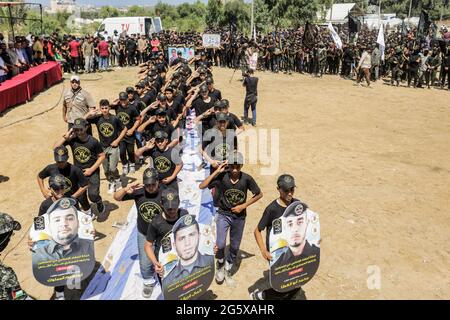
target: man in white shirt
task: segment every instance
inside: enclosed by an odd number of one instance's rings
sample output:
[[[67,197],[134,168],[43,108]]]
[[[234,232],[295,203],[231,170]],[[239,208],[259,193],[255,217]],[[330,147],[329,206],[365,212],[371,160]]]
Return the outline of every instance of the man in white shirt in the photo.
[[[365,47],[363,52],[359,61],[357,69],[357,85],[360,85],[361,79],[362,81],[363,75],[365,78],[367,83],[367,87],[370,87],[370,70],[372,65],[371,58],[371,51],[372,51],[370,47]]]

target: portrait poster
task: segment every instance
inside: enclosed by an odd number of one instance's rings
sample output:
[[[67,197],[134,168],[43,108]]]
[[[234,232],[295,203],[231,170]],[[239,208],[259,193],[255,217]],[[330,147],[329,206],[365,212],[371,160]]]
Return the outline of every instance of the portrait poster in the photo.
[[[162,280],[162,289],[165,300],[194,300],[199,298],[207,291],[213,280],[215,271],[214,260],[214,254],[215,232],[212,226],[198,223],[195,216],[187,214],[181,217],[174,225],[171,232],[162,239],[159,255],[159,261],[164,269]]]
[[[34,243],[31,249],[32,253],[32,267],[34,276],[39,283],[48,286],[58,286],[75,285],[79,283],[90,275],[95,265],[94,246],[94,240],[95,232],[91,216],[77,210],[75,206],[75,200],[67,198],[62,198],[51,206],[48,211],[44,215],[34,218],[34,222],[30,230],[30,239]]]
[[[168,47],[168,53],[169,61],[170,63],[176,59],[178,58],[178,52],[180,51],[182,54],[182,58],[183,58],[189,61],[189,60],[195,56],[195,49],[192,47]]]
[[[269,237],[269,246],[272,259],[270,263],[270,283],[272,288],[279,292],[287,292],[303,286],[312,279],[318,270],[320,259],[320,226],[318,214],[312,211],[304,204],[298,200],[287,207],[284,212],[282,217],[273,221]]]

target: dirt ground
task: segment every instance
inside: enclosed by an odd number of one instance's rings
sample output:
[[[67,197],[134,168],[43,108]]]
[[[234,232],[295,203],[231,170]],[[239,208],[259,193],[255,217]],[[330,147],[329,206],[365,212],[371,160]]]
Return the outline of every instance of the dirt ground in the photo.
[[[259,73],[258,128],[280,128],[280,166],[276,175],[260,176],[258,165],[246,165],[243,170],[254,176],[264,193],[263,199],[249,209],[241,250],[244,256],[236,276],[238,287],[233,289],[213,284],[211,289],[218,299],[248,299],[248,289],[262,278],[267,265],[261,256],[253,236],[253,231],[265,207],[276,197],[276,177],[282,173],[292,173],[297,179],[297,195],[321,216],[321,265],[315,278],[304,287],[308,299],[450,299],[450,247],[448,243],[450,198],[450,132],[448,123],[450,92],[437,90],[395,88],[378,83],[371,89],[359,87],[333,76],[316,79],[309,76]],[[26,243],[28,230],[43,198],[36,183],[36,176],[39,170],[53,161],[52,144],[66,131],[59,106],[43,115],[0,130],[0,174],[10,179],[0,183],[0,211],[9,213],[22,223],[23,229],[16,233],[1,259],[5,258],[4,263],[14,268],[24,289],[38,299],[49,299],[53,290],[37,283],[32,275],[31,256]],[[102,98],[112,99],[127,86],[135,83],[137,69],[123,69],[101,74],[102,80],[89,82],[100,75],[82,75],[82,87],[91,92],[97,101]],[[63,88],[69,86],[66,81],[40,94],[31,102],[13,109],[0,118],[0,127],[49,108],[58,102]],[[95,222],[96,230],[106,236],[95,243],[97,261],[101,261],[116,233],[111,223],[125,219],[133,203],[120,203],[103,223]],[[230,102],[232,112],[241,116],[244,90],[236,77],[229,83],[233,70],[215,69],[216,86]],[[376,270],[380,272],[380,288],[371,290],[368,286]],[[105,201],[115,202],[106,192],[106,180],[101,187]],[[140,179],[141,171],[134,176]]]

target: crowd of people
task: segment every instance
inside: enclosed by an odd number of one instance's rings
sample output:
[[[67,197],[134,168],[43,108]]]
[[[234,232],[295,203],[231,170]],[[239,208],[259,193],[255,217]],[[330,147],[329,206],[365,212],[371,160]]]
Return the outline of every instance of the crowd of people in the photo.
[[[307,39],[304,26],[297,29],[284,29],[268,34],[258,34],[255,38],[250,38],[241,33],[224,30],[206,30],[221,35],[220,47],[204,49],[202,41],[202,34],[197,32],[186,32],[164,31],[147,37],[143,35],[120,33],[116,31],[111,35],[78,37],[54,33],[48,37],[39,38],[38,36],[16,37],[15,41],[4,42],[0,33],[1,53],[0,68],[0,81],[10,78],[35,64],[51,60],[60,62],[65,72],[70,73],[105,71],[112,67],[135,66],[153,59],[161,54],[169,60],[168,47],[192,47],[196,53],[204,52],[208,60],[215,66],[244,69],[248,67],[250,57],[256,52],[258,56],[257,70],[290,73],[296,72],[309,74],[320,78],[323,74],[339,75],[343,78],[361,80],[364,76],[368,84],[383,77],[390,79],[387,83],[398,86],[402,82],[418,87],[439,88],[450,87],[448,80],[450,60],[450,33],[445,26],[437,30],[433,25],[426,35],[419,35],[417,28],[388,28],[385,32],[385,46],[384,51],[377,43],[378,32],[364,27],[356,33],[350,32],[347,25],[335,26],[344,46],[338,48],[331,36],[327,26],[312,26],[313,39]]]
[[[170,66],[162,55],[157,54],[154,58],[141,64],[137,83],[120,92],[114,101],[94,97],[82,87],[80,76],[74,74],[70,78],[70,87],[64,94],[62,109],[62,119],[67,125],[67,132],[63,133],[53,146],[54,162],[47,165],[37,175],[37,182],[43,197],[38,216],[48,213],[63,198],[76,199],[76,207],[94,219],[104,215],[108,209],[100,193],[101,166],[108,183],[108,192],[117,201],[135,201],[137,209],[137,238],[140,270],[143,281],[142,296],[149,299],[163,272],[155,250],[161,246],[160,242],[175,221],[187,212],[180,208],[178,175],[183,167],[182,156],[188,116],[193,120],[201,138],[199,149],[203,162],[201,166],[209,170],[210,175],[198,185],[199,189],[211,188],[216,209],[216,243],[215,247],[216,265],[215,279],[218,284],[225,283],[232,288],[237,286],[232,274],[232,269],[236,261],[243,236],[247,208],[264,197],[262,191],[253,177],[243,171],[243,155],[238,152],[237,135],[246,130],[245,124],[255,124],[256,119],[241,121],[238,116],[230,112],[230,104],[214,86],[214,75],[211,63],[204,54],[195,60],[195,69],[191,68],[188,61],[181,59]],[[260,224],[255,235],[270,227],[273,220],[280,217],[287,206],[294,201],[295,184],[293,176],[283,175],[278,179],[279,199],[263,214],[264,220]],[[256,115],[257,87],[258,80],[250,70],[245,76],[243,84],[246,90],[245,99]],[[20,287],[14,272],[1,264],[0,272],[8,278],[0,287],[1,299],[12,299],[10,286]],[[3,244],[7,244],[16,224],[5,223],[0,230]],[[278,294],[278,298],[304,298],[302,289],[296,289],[286,294]],[[259,236],[257,241],[265,258],[270,259],[268,244]],[[65,300],[65,286],[56,286],[54,299]],[[129,183],[129,177],[137,171],[143,172],[140,181]],[[264,299],[264,291],[258,291],[251,296],[255,299]],[[9,215],[1,214],[0,221],[14,221]],[[239,192],[240,197],[229,197],[230,191]],[[228,232],[230,249],[225,253]],[[17,298],[24,298],[28,295],[21,289],[22,294]],[[73,163],[69,162],[70,149],[73,156]],[[31,249],[34,244],[30,237],[28,244]],[[95,126],[98,138],[92,134]]]
[[[201,141],[199,148],[203,168],[209,169],[209,176],[198,185],[200,189],[211,189],[216,210],[216,283],[225,283],[232,288],[237,285],[232,273],[243,237],[247,208],[263,198],[263,192],[254,178],[243,171],[243,156],[238,150],[237,136],[246,129],[246,125],[256,126],[256,106],[258,98],[258,79],[248,67],[247,57],[255,51],[260,52],[259,69],[266,70],[292,72],[306,72],[320,76],[326,72],[350,77],[353,68],[362,72],[356,76],[358,83],[364,75],[369,85],[372,77],[392,72],[392,83],[397,85],[404,79],[416,86],[425,84],[432,86],[438,79],[443,86],[448,74],[449,52],[443,50],[448,48],[421,41],[389,34],[384,64],[378,48],[372,49],[376,41],[376,32],[363,31],[354,44],[344,44],[343,50],[338,50],[324,29],[318,29],[317,41],[308,49],[303,43],[303,30],[283,30],[267,37],[258,36],[256,41],[224,31],[220,49],[204,49],[201,45],[201,35],[197,33],[164,32],[149,39],[134,35],[123,37],[116,33],[112,38],[102,39],[89,36],[81,40],[68,36],[61,40],[56,33],[42,42],[38,37],[20,38],[6,46],[1,36],[1,58],[13,55],[17,60],[8,61],[5,72],[21,72],[31,65],[62,57],[65,70],[73,73],[70,79],[70,88],[63,94],[62,119],[67,125],[67,131],[63,133],[53,146],[54,162],[44,167],[36,176],[43,199],[38,215],[44,215],[54,203],[65,197],[74,198],[78,209],[95,218],[104,215],[108,209],[100,193],[101,166],[108,183],[107,192],[117,201],[135,201],[137,209],[137,237],[140,271],[144,282],[142,292],[143,298],[150,298],[163,270],[153,249],[160,246],[163,235],[186,210],[180,208],[178,175],[183,167],[182,156],[188,116],[193,116]],[[114,101],[92,96],[82,85],[80,78],[76,73],[83,69],[86,73],[116,65],[139,65],[138,82],[118,94]],[[285,173],[276,180],[279,197],[268,204],[253,234],[265,260],[271,260],[268,244],[261,235],[262,230],[269,232],[273,223],[295,199],[296,184],[293,176]],[[242,122],[240,117],[230,111],[230,103],[214,85],[213,65],[243,69],[245,95]],[[305,294],[301,288],[282,294],[270,289],[251,292],[252,299],[305,299]],[[0,263],[0,273],[10,280],[0,283],[0,299],[10,299],[19,285],[13,271]],[[6,246],[12,233],[18,226],[9,215],[0,214],[0,242],[2,251]],[[177,59],[168,60],[167,46],[194,46],[199,54],[189,61],[183,58],[180,51]],[[55,299],[65,299],[65,287],[55,287]],[[142,180],[129,184],[129,175],[142,171]],[[229,197],[230,191],[239,193],[241,197]],[[69,163],[69,150],[73,151],[73,163]],[[228,232],[230,249],[225,253]],[[432,67],[429,72],[422,69],[423,65]],[[27,297],[23,289],[20,297]],[[443,30],[444,38],[449,33]],[[249,108],[253,115],[249,119]]]

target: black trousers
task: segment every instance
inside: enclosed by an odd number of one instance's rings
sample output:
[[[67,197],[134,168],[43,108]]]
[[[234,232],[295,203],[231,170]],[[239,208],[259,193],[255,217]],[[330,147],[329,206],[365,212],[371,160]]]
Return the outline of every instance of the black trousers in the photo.
[[[102,203],[102,199],[100,195],[100,170],[98,169],[89,177],[87,177],[89,184],[87,191],[80,196],[79,201],[83,210],[87,210],[91,207],[90,206],[88,199],[92,202],[97,204],[98,205]]]
[[[123,166],[129,163],[135,163],[135,159],[134,150],[135,140],[126,141],[122,140],[119,145],[120,151],[120,158]]]

